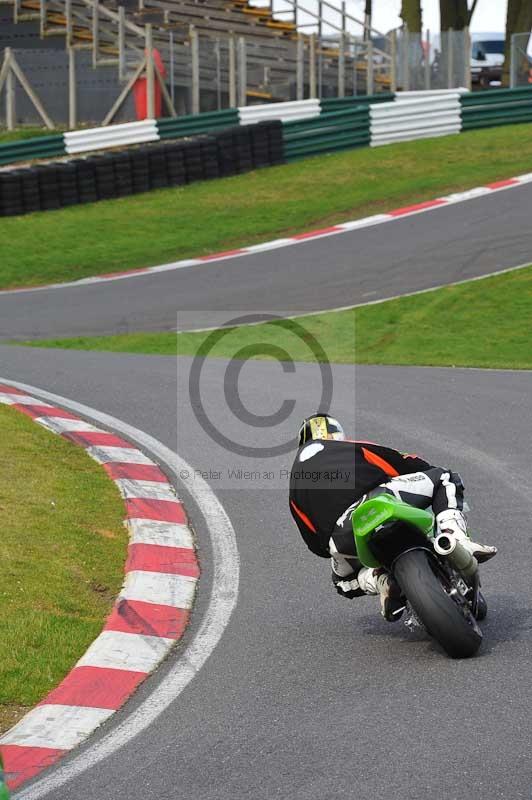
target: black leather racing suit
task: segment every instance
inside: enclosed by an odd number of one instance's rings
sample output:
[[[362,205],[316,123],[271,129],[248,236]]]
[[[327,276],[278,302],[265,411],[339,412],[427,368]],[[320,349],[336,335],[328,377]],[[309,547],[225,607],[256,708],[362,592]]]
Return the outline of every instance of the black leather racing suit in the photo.
[[[435,466],[416,455],[404,454],[392,448],[368,442],[324,440],[308,442],[298,450],[291,472],[289,502],[292,515],[305,542],[311,551],[322,558],[330,556],[329,541],[332,536],[337,551],[356,558],[354,539],[351,528],[350,515],[344,513],[365,494],[381,485],[401,499],[415,506],[425,508],[431,505],[435,515],[449,508],[463,509],[463,485],[459,474]],[[400,481],[400,476],[409,476]]]

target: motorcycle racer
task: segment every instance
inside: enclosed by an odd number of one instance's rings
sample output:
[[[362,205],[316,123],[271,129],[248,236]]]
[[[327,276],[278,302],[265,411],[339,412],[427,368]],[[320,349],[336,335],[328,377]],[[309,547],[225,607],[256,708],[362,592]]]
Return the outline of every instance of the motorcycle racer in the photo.
[[[399,586],[386,570],[363,567],[357,556],[351,521],[352,512],[364,499],[386,492],[417,508],[433,507],[438,533],[446,533],[456,538],[481,563],[496,555],[498,548],[473,542],[468,536],[466,520],[463,511],[464,487],[459,473],[432,465],[417,455],[402,453],[393,448],[368,442],[346,440],[343,428],[337,420],[325,413],[317,413],[304,420],[299,430],[299,446],[291,472],[289,496],[290,511],[307,546],[315,555],[331,559],[333,584],[340,595],[351,599],[365,594],[380,595],[382,616],[390,622],[400,618],[404,604]]]

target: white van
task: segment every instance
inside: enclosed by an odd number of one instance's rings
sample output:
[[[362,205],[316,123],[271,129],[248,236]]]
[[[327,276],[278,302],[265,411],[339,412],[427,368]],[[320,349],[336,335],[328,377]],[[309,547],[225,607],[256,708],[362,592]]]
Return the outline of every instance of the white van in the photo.
[[[505,33],[492,33],[471,33],[471,70],[472,84],[484,87],[501,85],[504,57]]]

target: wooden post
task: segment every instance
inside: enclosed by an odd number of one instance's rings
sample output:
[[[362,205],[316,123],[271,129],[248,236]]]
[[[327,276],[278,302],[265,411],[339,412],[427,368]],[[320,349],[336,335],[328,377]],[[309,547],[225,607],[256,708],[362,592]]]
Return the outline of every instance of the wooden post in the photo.
[[[222,89],[221,84],[221,46],[220,39],[218,36],[215,41],[214,52],[215,50],[216,72],[216,101],[217,111],[221,110],[222,103],[221,96]]]
[[[368,95],[372,95],[374,90],[374,80],[373,57],[373,42],[370,36],[367,41],[367,86],[366,90]]]
[[[93,68],[97,68],[99,49],[99,0],[93,0],[92,10],[93,8],[92,17],[92,33],[93,41],[92,56]]]
[[[238,85],[239,90],[238,97],[238,103],[239,107],[247,105],[247,86],[246,43],[245,38],[241,36],[238,40],[238,74],[239,78]]]
[[[298,34],[297,39],[296,73],[296,100],[304,100],[304,42],[302,34]]]
[[[68,49],[69,71],[68,77],[69,93],[69,126],[70,130],[75,130],[77,123],[77,91],[76,73],[75,52],[74,48],[70,46]]]
[[[200,113],[200,84],[199,61],[199,42],[197,30],[192,26],[190,26],[191,67],[192,75],[191,100],[192,113],[196,114]]]
[[[72,0],[65,0],[65,7],[66,29],[66,44],[67,48],[72,47],[73,37],[72,7]]]
[[[45,35],[46,25],[46,0],[40,0],[39,9],[40,7],[40,38],[43,39]]]
[[[358,79],[357,70],[358,45],[354,36],[352,39],[352,51],[353,55],[352,74],[352,95],[356,96],[358,92],[357,77]]]
[[[236,89],[236,56],[235,37],[231,32],[228,43],[229,76],[229,108],[236,108],[237,104]]]
[[[464,87],[470,90],[472,85],[470,60],[471,56],[471,38],[469,28],[467,27],[463,31],[464,40],[463,44],[464,58]],[[511,46],[511,54],[513,50]]]
[[[452,28],[450,28],[447,34],[448,38],[447,45],[448,43],[447,52],[448,59],[447,64],[448,69],[447,72],[447,88],[452,88],[453,79],[454,63],[453,42],[454,36],[454,32]]]
[[[169,94],[163,77],[159,70],[157,64],[153,60],[154,68],[154,73],[157,80],[159,84],[164,101],[168,111],[173,118],[177,117],[177,113],[171,98]]]
[[[323,65],[322,40],[320,35],[318,41],[318,96],[321,101],[323,90]]]
[[[407,91],[409,88],[409,42],[407,26],[405,24],[401,38],[401,87],[403,91]]]
[[[16,119],[15,102],[15,84],[13,71],[10,63],[10,67],[7,73],[6,82],[6,125],[8,131],[13,131],[15,128]]]
[[[170,65],[170,94],[172,106],[175,107],[175,64],[174,41],[174,35],[172,29],[169,32],[169,49],[170,59],[169,57]]]
[[[316,36],[313,32],[310,37],[309,60],[309,82],[310,98],[315,99],[317,94],[316,87]]]
[[[425,82],[425,90],[430,90],[431,82],[431,76],[430,53],[430,31],[428,28],[426,31],[425,56],[425,68],[424,72]]]
[[[517,84],[516,55],[516,38],[517,34],[511,34],[510,55],[510,88],[516,88]],[[469,58],[467,61],[468,68],[469,66]],[[469,74],[471,74],[470,69],[469,70]]]
[[[338,97],[342,98],[345,97],[345,34],[343,31],[340,33],[339,44],[338,69]]]
[[[0,72],[0,92],[1,92],[5,82],[6,82],[8,73],[11,68],[10,64],[11,58],[11,48],[6,47],[4,53],[4,58]]]
[[[111,122],[135,84],[137,80],[145,70],[147,66],[147,60],[145,56],[120,94],[110,110],[102,122],[102,126],[107,126]]]
[[[38,97],[31,87],[24,74],[20,68],[16,59],[10,48],[6,48],[6,52],[9,50],[10,56],[9,60],[10,64],[10,68],[16,77],[45,124],[49,130],[54,130],[54,124],[44,109]],[[0,89],[2,84],[2,71],[0,74]]]
[[[153,44],[153,32],[151,22],[146,25],[146,66],[147,88],[147,119],[155,119],[155,74],[154,67]]]
[[[126,65],[125,42],[125,7],[121,5],[118,8],[118,13],[119,17],[118,22],[118,46],[119,56],[118,54],[119,63],[118,67],[119,73],[119,81],[124,81],[126,78]]]
[[[322,0],[318,0],[318,95],[321,100],[323,88],[323,60],[322,49],[323,45],[322,41],[323,19],[323,5]]]
[[[391,31],[390,50],[391,60],[390,79],[390,89],[394,94],[397,90],[397,30],[395,29]]]

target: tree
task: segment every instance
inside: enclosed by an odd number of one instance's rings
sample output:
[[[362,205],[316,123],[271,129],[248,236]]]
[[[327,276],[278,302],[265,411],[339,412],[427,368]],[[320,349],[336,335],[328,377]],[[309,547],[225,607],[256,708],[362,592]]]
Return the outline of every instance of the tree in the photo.
[[[468,6],[468,0],[440,0],[440,23],[441,31],[446,31],[450,29],[457,30],[462,30],[470,25],[472,17],[479,0],[473,0],[470,9]],[[523,0],[523,2],[528,2],[528,0]]]
[[[400,15],[409,32],[421,33],[422,27],[422,21],[421,0],[402,0],[402,7]]]
[[[505,57],[503,72],[503,85],[508,86],[511,60],[511,41],[513,33],[530,33],[532,26],[532,4],[531,0],[508,0],[506,28]],[[517,65],[518,69],[518,73],[528,73],[528,62],[524,53]],[[526,51],[526,42],[522,50]]]

